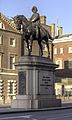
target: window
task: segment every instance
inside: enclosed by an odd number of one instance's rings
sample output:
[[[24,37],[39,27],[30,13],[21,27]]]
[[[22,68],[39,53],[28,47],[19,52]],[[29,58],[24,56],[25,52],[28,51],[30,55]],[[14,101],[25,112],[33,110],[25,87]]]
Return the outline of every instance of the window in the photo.
[[[57,54],[57,48],[54,48],[54,54]]]
[[[0,23],[0,29],[5,29],[5,25],[1,22]]]
[[[7,91],[8,95],[16,95],[17,93],[17,84],[16,80],[8,80],[7,87]]]
[[[3,44],[3,37],[4,36],[0,35],[0,44]]]
[[[10,46],[14,46],[15,48],[15,41],[17,41],[13,38],[10,38]]]
[[[13,82],[10,82],[10,94],[13,94]]]
[[[14,56],[10,56],[10,69],[16,70],[15,69],[15,64],[14,66],[15,61],[15,57]]]
[[[0,69],[2,67],[1,65],[2,59],[0,54],[0,56]]]
[[[72,53],[72,47],[69,47],[68,49],[68,53]]]
[[[60,48],[60,54],[64,53],[63,52],[63,48]]]
[[[68,63],[68,68],[72,69],[72,60],[69,60]]]
[[[4,80],[0,80],[0,97],[2,97],[4,92]]]
[[[62,69],[62,60],[60,59],[58,60],[57,60],[54,62],[60,66],[56,69]]]
[[[8,89],[7,87],[8,91],[8,94],[13,94],[14,93],[13,84],[13,80],[8,80]]]

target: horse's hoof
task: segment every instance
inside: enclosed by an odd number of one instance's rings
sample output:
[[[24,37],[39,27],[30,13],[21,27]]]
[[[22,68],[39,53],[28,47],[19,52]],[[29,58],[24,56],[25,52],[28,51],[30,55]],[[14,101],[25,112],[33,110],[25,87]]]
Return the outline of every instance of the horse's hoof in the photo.
[[[48,55],[48,59],[50,59],[50,55]]]
[[[30,54],[32,53],[28,53],[28,56],[32,55]]]
[[[40,55],[43,56],[43,53]]]

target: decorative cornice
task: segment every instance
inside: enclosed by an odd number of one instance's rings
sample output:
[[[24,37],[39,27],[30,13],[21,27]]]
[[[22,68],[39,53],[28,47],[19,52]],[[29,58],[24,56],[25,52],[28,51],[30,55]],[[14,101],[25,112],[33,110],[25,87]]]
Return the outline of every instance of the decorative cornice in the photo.
[[[18,76],[18,74],[16,73],[12,73],[0,72],[0,75],[9,75]]]
[[[54,39],[53,43],[57,43],[68,42],[72,42],[72,34],[66,34],[68,35],[63,35],[63,36],[57,39]]]
[[[17,32],[12,30],[6,29],[0,29],[0,31],[13,33],[20,35],[23,33],[21,32]]]
[[[6,22],[18,33],[20,33],[16,28],[16,26],[11,22],[12,21],[0,12],[0,18]]]

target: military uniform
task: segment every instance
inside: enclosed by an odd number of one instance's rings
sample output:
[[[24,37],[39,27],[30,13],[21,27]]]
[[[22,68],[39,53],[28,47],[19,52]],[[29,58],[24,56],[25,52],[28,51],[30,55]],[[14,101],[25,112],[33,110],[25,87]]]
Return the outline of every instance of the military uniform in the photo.
[[[38,9],[37,11],[37,7],[33,6],[32,10],[33,14],[30,19],[30,20],[32,23],[32,25],[34,29],[36,32],[36,36],[40,35],[39,34],[40,28],[40,16],[38,12],[37,14]]]

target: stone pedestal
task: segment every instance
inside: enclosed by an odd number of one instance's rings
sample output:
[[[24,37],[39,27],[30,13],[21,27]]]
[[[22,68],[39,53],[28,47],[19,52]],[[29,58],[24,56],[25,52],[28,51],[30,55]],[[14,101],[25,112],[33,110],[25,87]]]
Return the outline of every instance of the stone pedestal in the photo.
[[[14,108],[45,108],[57,106],[61,106],[61,100],[56,99],[55,95],[54,84],[54,72],[56,67],[57,69],[57,65],[50,61],[48,58],[36,56],[22,56],[16,64],[15,64],[18,70],[18,94],[16,98],[16,100],[12,100],[12,102],[11,107]]]

